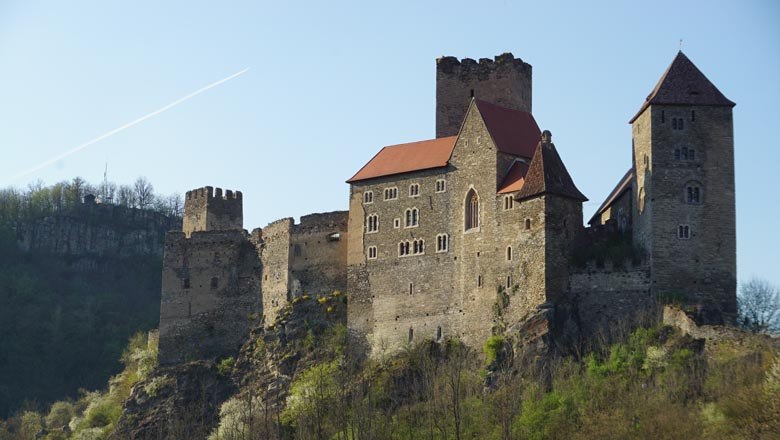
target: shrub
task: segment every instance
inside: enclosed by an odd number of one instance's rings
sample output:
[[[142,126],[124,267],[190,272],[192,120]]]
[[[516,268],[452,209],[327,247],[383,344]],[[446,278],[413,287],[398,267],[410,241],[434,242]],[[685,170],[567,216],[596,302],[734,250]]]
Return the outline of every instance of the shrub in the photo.
[[[224,376],[229,375],[235,365],[235,358],[231,356],[226,358],[221,359],[217,365],[218,373]]]
[[[506,341],[504,337],[499,335],[495,335],[488,338],[483,347],[484,352],[486,357],[485,361],[486,365],[490,365],[494,363],[499,360],[502,355]]]

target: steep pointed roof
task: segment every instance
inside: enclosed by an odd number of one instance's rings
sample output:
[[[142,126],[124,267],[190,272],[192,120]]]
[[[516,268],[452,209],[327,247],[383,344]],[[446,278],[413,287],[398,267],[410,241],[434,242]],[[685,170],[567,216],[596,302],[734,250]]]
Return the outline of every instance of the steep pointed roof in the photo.
[[[516,200],[522,200],[546,194],[553,194],[585,202],[588,200],[576,187],[570,175],[564,165],[554,145],[551,141],[551,133],[546,130],[542,134],[542,140],[538,143],[522,187],[516,196]]]
[[[525,177],[530,166],[526,163],[518,160],[513,163],[499,187],[497,194],[504,194],[517,191],[521,189],[525,181]]]
[[[532,158],[536,145],[540,138],[541,132],[533,116],[529,112],[507,108],[485,101],[474,99],[474,104],[478,109],[487,129],[499,151],[517,156],[528,158]]]
[[[638,112],[628,123],[633,123],[635,119],[641,115],[647,107],[654,104],[667,105],[735,106],[736,104],[725,97],[717,88],[690,60],[681,50],[660,79]]]

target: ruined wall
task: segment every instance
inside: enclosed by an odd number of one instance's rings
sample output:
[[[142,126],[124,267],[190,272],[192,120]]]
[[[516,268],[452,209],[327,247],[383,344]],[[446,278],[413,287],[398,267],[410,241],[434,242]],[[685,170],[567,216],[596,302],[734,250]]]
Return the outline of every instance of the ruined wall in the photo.
[[[238,191],[225,190],[224,195],[222,188],[205,187],[186,192],[184,213],[182,230],[188,238],[193,231],[229,230],[243,230],[243,222],[242,193]]]
[[[167,234],[164,254],[160,324],[159,361],[161,365],[178,363],[190,360],[220,357],[236,352],[246,337],[256,315],[261,309],[260,300],[259,259],[255,247],[247,238],[243,231],[234,230],[230,231],[194,231],[188,239],[183,232],[171,232]]]
[[[279,310],[285,306],[290,297],[291,240],[292,226],[294,222],[292,218],[284,218],[271,223],[262,229],[262,246],[260,255],[262,264],[262,277],[263,309],[264,319],[266,324],[274,322]]]
[[[531,65],[524,62],[510,53],[505,53],[492,60],[484,57],[478,61],[467,58],[460,60],[452,56],[437,58],[436,63],[436,138],[456,135],[466,114],[469,103],[472,97],[500,105],[504,107],[531,112],[532,72]]]
[[[346,290],[347,227],[348,211],[338,211],[329,213],[313,214],[301,217],[300,223],[293,226],[291,238],[292,250],[292,260],[291,267],[292,279],[291,292],[295,295],[301,293],[306,293],[314,295]]]
[[[182,219],[167,216],[154,211],[91,203],[84,203],[69,211],[21,223],[15,225],[18,246],[24,251],[77,256],[101,257],[117,256],[121,257],[151,255],[162,256],[165,234],[168,230],[179,229]]]
[[[622,268],[613,267],[609,262],[605,268],[597,268],[593,265],[583,269],[570,269],[569,280],[569,287],[575,310],[575,316],[582,336],[591,337],[603,335],[608,337],[610,333],[633,327],[638,323],[656,319],[657,300],[651,291],[650,269],[647,264],[635,266],[628,260]]]

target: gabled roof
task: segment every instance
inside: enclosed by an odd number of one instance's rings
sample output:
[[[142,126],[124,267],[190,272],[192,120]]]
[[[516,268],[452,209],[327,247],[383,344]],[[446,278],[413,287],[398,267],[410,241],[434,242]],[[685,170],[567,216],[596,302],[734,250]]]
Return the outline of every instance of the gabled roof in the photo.
[[[732,107],[736,104],[725,97],[690,60],[687,56],[680,51],[660,79],[638,112],[628,123],[633,123],[647,107],[654,104],[665,105],[690,105],[713,106],[728,106]]]
[[[367,179],[447,166],[454,147],[457,136],[446,137],[384,147],[364,166],[351,178],[346,183],[351,183]]]
[[[527,163],[519,161],[515,161],[509,170],[505,178],[499,186],[498,193],[503,194],[514,192],[520,190],[524,183],[527,172],[529,168]]]
[[[517,201],[547,194],[552,194],[585,202],[588,200],[576,187],[570,175],[564,165],[554,145],[551,141],[551,135],[549,131],[545,131],[542,135],[542,140],[538,143],[522,187],[516,196]]]
[[[528,158],[532,158],[536,145],[540,138],[541,132],[533,116],[528,112],[510,109],[474,98],[474,104],[478,108],[486,127],[499,151],[517,156]]]
[[[596,217],[600,215],[609,207],[621,196],[629,189],[632,187],[634,177],[633,168],[630,168],[613,189],[588,222],[589,224],[593,222]]]

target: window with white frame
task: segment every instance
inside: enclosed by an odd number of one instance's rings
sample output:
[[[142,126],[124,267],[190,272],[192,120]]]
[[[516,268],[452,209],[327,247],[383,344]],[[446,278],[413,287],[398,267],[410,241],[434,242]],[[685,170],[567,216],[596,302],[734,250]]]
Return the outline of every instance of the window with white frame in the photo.
[[[702,196],[702,191],[700,186],[696,184],[688,184],[686,187],[685,196],[688,204],[701,204]]]
[[[435,192],[437,193],[441,193],[446,192],[446,180],[444,179],[437,179],[435,185]]]
[[[385,188],[384,191],[384,200],[394,200],[398,198],[398,191],[397,187],[393,187],[389,188]]]
[[[372,204],[373,202],[373,191],[365,191],[363,194],[363,200],[364,204]]]
[[[678,228],[678,238],[681,239],[690,239],[691,235],[691,233],[689,225],[679,225]]]
[[[368,258],[369,259],[377,259],[377,247],[375,246],[369,246],[367,250]]]
[[[436,248],[436,252],[448,252],[449,238],[448,234],[438,234],[437,237]]]
[[[410,241],[406,241],[399,243],[399,257],[424,254],[425,250],[425,244],[423,239],[417,239]]]
[[[367,217],[367,227],[366,229],[367,233],[374,233],[379,231],[379,215],[377,214],[372,214]]]
[[[396,229],[400,228],[401,224],[401,219],[399,218],[395,218],[394,221],[394,228]]]
[[[504,210],[510,210],[512,209],[514,204],[514,200],[512,195],[505,195],[503,200],[504,202]]]
[[[415,183],[409,186],[409,197],[415,197],[419,196],[419,191],[420,187],[419,184]]]
[[[419,226],[419,212],[418,208],[410,208],[405,211],[405,226],[406,228]]]

